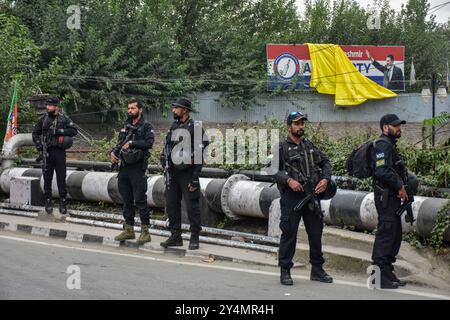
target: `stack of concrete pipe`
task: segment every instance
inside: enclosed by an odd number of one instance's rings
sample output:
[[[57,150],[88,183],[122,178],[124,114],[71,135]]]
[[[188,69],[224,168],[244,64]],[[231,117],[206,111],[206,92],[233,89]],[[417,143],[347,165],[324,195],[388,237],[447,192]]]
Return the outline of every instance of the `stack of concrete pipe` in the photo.
[[[279,219],[280,212],[279,203],[279,191],[273,183],[252,181],[247,175],[235,174],[226,179],[200,178],[202,197],[201,202],[202,218],[206,225],[213,225],[225,215],[229,218],[235,220],[241,219],[246,217]],[[359,230],[375,230],[377,222],[377,214],[374,203],[373,193],[339,189],[336,195],[332,200],[322,201],[322,208],[324,212],[324,220],[328,225],[353,226]],[[72,199],[84,201],[101,201],[111,203],[122,203],[117,184],[117,173],[88,171],[78,171],[68,170],[66,179],[67,183],[68,195]],[[21,177],[34,177],[39,178],[43,190],[43,180],[41,170],[21,167],[13,167],[11,160],[17,147],[32,144],[30,135],[17,135],[7,143],[7,153],[3,152],[2,167],[0,178],[0,188],[5,194],[10,192],[11,179]],[[408,224],[404,223],[404,231],[415,229],[419,234],[425,237],[429,236],[437,218],[437,214],[448,200],[439,198],[421,197],[417,196],[413,205],[413,212],[416,220],[413,227]],[[148,186],[147,196],[149,207],[163,208],[165,203],[165,189],[163,175],[150,175],[147,180]],[[53,197],[59,197],[55,179],[53,179]],[[450,241],[450,228],[448,228],[444,237],[446,241]]]

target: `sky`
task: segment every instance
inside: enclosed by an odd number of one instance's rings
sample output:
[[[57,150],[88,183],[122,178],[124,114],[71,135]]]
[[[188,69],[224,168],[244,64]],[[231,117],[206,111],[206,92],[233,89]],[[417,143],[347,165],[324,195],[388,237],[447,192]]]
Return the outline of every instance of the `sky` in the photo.
[[[450,4],[448,4],[433,14],[436,15],[436,22],[442,23],[446,23],[450,17]],[[407,0],[390,0],[390,4],[393,9],[397,11],[401,10],[401,3],[406,4]],[[367,8],[368,6],[373,4],[373,0],[356,0],[362,7]],[[430,8],[444,3],[450,0],[429,0]],[[296,0],[299,9],[302,13],[304,9],[304,0]]]

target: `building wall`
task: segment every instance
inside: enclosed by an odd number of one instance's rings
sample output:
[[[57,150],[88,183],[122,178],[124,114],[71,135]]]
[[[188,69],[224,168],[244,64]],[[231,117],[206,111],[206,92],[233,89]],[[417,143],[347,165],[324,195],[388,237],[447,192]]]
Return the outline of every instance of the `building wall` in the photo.
[[[421,123],[424,119],[432,117],[432,106],[431,99],[426,104],[419,93],[399,94],[396,98],[380,100],[371,100],[359,106],[347,107],[338,107],[334,105],[334,97],[315,93],[303,93],[280,97],[273,97],[263,96],[257,99],[260,106],[255,106],[247,111],[241,108],[222,107],[219,99],[221,93],[211,92],[205,92],[196,95],[193,101],[198,112],[194,118],[205,122],[222,123],[249,122],[262,122],[269,119],[284,119],[290,111],[301,111],[307,113],[310,121],[315,122],[340,123],[376,123],[384,113],[395,113],[401,118],[413,123]],[[147,112],[146,117],[151,123],[165,123],[174,121],[171,116],[164,118],[162,110],[152,110]],[[450,112],[450,95],[442,104],[436,97],[436,115],[443,111]]]

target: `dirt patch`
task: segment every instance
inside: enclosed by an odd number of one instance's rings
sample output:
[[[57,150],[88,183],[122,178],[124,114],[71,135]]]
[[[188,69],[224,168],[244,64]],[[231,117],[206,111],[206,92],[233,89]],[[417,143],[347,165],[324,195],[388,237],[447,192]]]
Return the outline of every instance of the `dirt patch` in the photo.
[[[427,259],[431,263],[432,267],[432,274],[435,276],[445,280],[450,287],[450,244],[448,244],[446,248],[442,249],[440,253],[437,254],[434,250],[427,248],[422,249],[418,250],[419,254]]]

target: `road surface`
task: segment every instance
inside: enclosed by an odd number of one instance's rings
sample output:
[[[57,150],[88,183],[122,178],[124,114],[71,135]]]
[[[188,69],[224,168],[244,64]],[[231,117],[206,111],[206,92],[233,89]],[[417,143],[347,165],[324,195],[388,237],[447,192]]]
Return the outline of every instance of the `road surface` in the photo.
[[[293,270],[295,285],[291,287],[280,286],[277,268],[238,263],[216,261],[209,263],[197,259],[167,255],[149,254],[124,248],[108,248],[91,245],[83,245],[66,241],[5,232],[0,232],[0,299],[195,299],[257,300],[270,299],[390,299],[428,299],[445,298],[442,293],[409,286],[402,290],[368,290],[363,282],[338,281],[332,285],[309,281],[305,270]],[[78,279],[76,270],[80,271]]]

